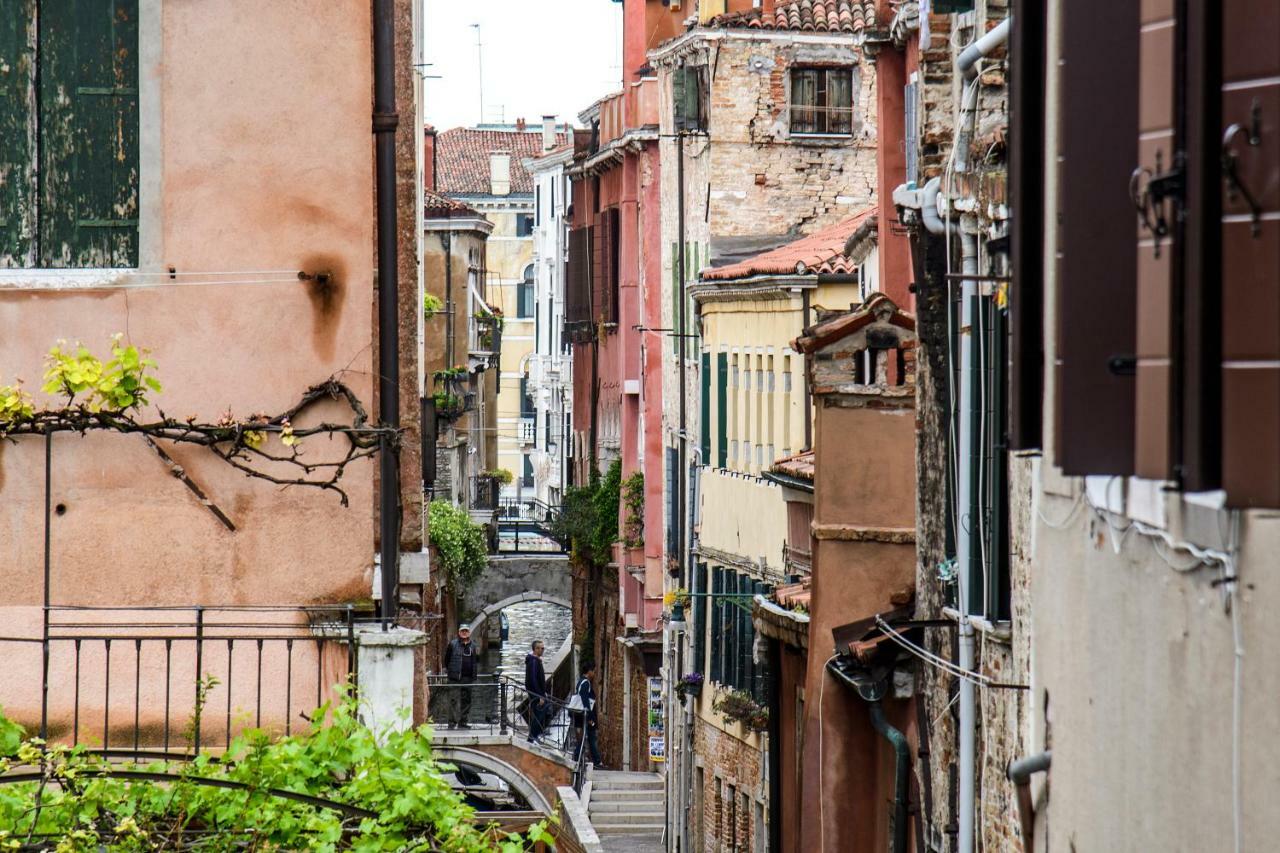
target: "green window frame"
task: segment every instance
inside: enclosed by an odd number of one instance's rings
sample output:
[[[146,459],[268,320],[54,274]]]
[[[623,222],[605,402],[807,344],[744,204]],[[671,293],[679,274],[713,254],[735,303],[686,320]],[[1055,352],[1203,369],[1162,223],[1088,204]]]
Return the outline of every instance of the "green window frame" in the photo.
[[[0,68],[9,69],[0,76],[0,268],[114,268],[138,266],[139,140],[138,0],[12,0],[0,22]]]
[[[711,354],[704,351],[701,355],[700,373],[700,387],[701,391],[700,404],[700,444],[702,465],[712,465],[711,454]]]
[[[728,439],[727,435],[728,415],[728,354],[720,351],[717,355],[717,467],[726,469],[728,458]]]

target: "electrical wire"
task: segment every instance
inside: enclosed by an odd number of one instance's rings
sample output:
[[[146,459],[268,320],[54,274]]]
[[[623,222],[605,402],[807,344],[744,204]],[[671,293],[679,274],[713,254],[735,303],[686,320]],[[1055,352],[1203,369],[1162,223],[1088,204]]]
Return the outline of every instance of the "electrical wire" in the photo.
[[[876,619],[876,626],[894,642],[916,656],[940,669],[944,670],[955,677],[968,681],[976,686],[985,687],[993,683],[991,678],[980,673],[966,670],[912,642],[886,622],[878,615]]]

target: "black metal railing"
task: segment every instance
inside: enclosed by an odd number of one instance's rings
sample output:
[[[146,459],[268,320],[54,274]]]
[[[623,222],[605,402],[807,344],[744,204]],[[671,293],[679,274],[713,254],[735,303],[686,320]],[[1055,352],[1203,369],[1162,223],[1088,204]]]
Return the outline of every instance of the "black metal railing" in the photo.
[[[39,705],[32,699],[31,682],[12,678],[0,685],[0,705],[21,722],[38,725],[41,736],[52,742],[87,745],[111,754],[171,753],[192,754],[228,746],[240,729],[257,728],[288,735],[295,725],[308,725],[307,713],[333,697],[336,684],[358,689],[358,624],[371,618],[350,606],[320,607],[263,606],[117,607],[49,606],[47,631],[40,636],[0,636],[0,657],[16,670],[40,673]]]
[[[500,507],[501,482],[495,477],[490,475],[481,474],[471,477],[471,509],[497,511]]]
[[[429,691],[428,715],[437,733],[463,729],[479,734],[489,734],[528,739],[531,735],[535,712],[541,725],[539,744],[555,751],[570,754],[576,745],[573,717],[565,700],[549,696],[540,697],[530,694],[523,683],[505,675],[483,675],[471,682],[453,682],[443,675],[427,675]]]

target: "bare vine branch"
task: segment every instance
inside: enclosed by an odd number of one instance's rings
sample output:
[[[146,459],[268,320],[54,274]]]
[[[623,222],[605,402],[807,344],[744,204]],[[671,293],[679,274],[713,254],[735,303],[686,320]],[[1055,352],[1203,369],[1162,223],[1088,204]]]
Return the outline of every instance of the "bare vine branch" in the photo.
[[[308,487],[337,493],[343,506],[349,503],[348,495],[339,484],[349,464],[375,455],[382,449],[399,450],[400,432],[392,427],[369,425],[367,412],[357,395],[342,382],[332,377],[307,389],[296,404],[276,415],[256,414],[239,421],[227,413],[218,423],[198,423],[194,417],[179,421],[159,410],[160,420],[142,422],[129,410],[93,410],[87,406],[70,404],[60,409],[46,409],[0,423],[0,438],[68,432],[112,431],[125,434],[140,434],[150,442],[164,441],[205,447],[238,472],[283,487]],[[351,424],[323,423],[306,427],[294,427],[292,421],[312,407],[326,401],[344,402],[352,413]],[[346,438],[346,447],[337,459],[308,461],[302,439],[322,435]],[[285,452],[272,452],[263,448],[266,435],[280,435]],[[264,470],[264,465],[292,467],[298,476]]]

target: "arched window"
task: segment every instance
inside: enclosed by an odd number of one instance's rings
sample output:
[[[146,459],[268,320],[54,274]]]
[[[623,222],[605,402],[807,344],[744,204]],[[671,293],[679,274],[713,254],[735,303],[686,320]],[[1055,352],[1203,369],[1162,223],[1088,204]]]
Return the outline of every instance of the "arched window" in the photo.
[[[534,316],[535,292],[534,265],[530,264],[525,269],[523,279],[517,286],[517,318],[530,318]]]

